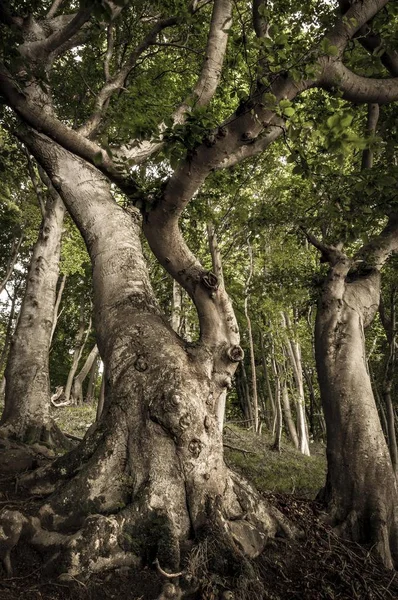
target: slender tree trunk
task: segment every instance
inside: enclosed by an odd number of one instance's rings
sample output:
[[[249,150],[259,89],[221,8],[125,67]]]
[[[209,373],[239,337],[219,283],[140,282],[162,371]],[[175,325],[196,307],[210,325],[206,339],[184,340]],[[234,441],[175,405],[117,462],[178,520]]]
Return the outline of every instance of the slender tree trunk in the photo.
[[[248,279],[247,278],[246,284],[244,306],[245,315],[247,323],[249,343],[250,353],[251,377],[253,409],[252,409],[254,421],[253,420],[255,433],[259,433],[259,414],[258,405],[257,382],[257,378],[255,360],[254,345],[251,322],[248,308],[249,292],[249,287],[251,279],[253,275],[253,262],[252,251],[250,243],[248,241],[249,257],[250,263]]]
[[[34,248],[28,275],[24,297],[9,353],[5,373],[6,380],[5,399],[5,407],[1,421],[0,432],[2,436],[10,436],[26,442],[44,441],[48,443],[58,443],[66,441],[52,420],[50,414],[49,351],[52,323],[58,275],[62,227],[65,209],[61,199],[55,190],[51,190],[46,206],[45,215],[41,225],[39,236]]]
[[[290,437],[296,449],[299,449],[299,440],[295,424],[292,416],[289,398],[288,392],[288,388],[286,382],[283,382],[282,387],[282,396],[283,412],[288,431],[289,431]]]
[[[58,290],[56,301],[54,307],[53,320],[50,341],[50,345],[52,341],[60,314],[59,309],[61,303],[62,297],[64,290],[67,276],[64,273],[61,278],[60,284]]]
[[[275,394],[276,412],[276,416],[274,428],[274,442],[272,448],[280,453],[281,450],[281,443],[283,424],[283,419],[281,399],[281,382],[278,370],[276,363],[274,359],[272,359],[273,363],[273,368],[275,379]]]
[[[7,264],[6,271],[5,275],[3,279],[0,283],[0,293],[3,291],[13,272],[15,264],[17,260],[19,252],[20,247],[23,240],[23,234],[18,239],[14,240],[11,251],[11,254]]]
[[[282,324],[287,333],[286,344],[286,350],[292,366],[294,379],[296,384],[296,392],[297,390],[296,403],[297,425],[299,440],[299,448],[301,453],[308,456],[310,455],[308,438],[308,434],[305,411],[305,399],[303,381],[303,375],[301,359],[301,351],[299,343],[293,340],[291,336],[291,326],[289,317],[287,313],[282,313]]]
[[[9,348],[12,338],[13,332],[13,328],[15,312],[15,307],[17,296],[18,290],[14,288],[14,293],[11,299],[11,303],[10,312],[8,320],[5,338],[3,347],[1,352],[0,359],[0,371],[2,373],[5,362],[7,358]]]
[[[100,391],[97,407],[96,416],[96,421],[99,422],[103,411],[105,400],[105,386],[106,380],[105,369],[105,365],[103,365],[103,370],[101,382]]]
[[[98,353],[97,356],[93,363],[93,364],[90,370],[90,375],[85,399],[85,403],[90,404],[92,403],[96,396],[96,391],[95,393],[97,383],[100,360]]]
[[[95,344],[87,357],[85,362],[82,368],[78,374],[74,377],[71,393],[72,403],[79,405],[83,404],[83,391],[82,386],[84,381],[91,369],[98,355],[98,348]]]
[[[71,401],[71,395],[73,382],[84,348],[86,342],[91,329],[91,318],[87,330],[85,327],[84,304],[84,299],[81,300],[79,326],[75,340],[75,348],[73,354],[72,363],[69,371],[64,393],[65,397],[65,402],[68,403]]]
[[[244,403],[243,410],[245,418],[248,427],[252,426],[254,421],[253,417],[253,413],[250,395],[250,391],[248,381],[246,369],[243,361],[240,365],[240,369],[242,386]]]
[[[332,523],[337,526],[341,533],[358,542],[372,544],[389,568],[398,563],[398,524],[397,515],[398,499],[396,482],[389,453],[381,427],[366,362],[364,327],[372,321],[379,302],[380,274],[375,270],[347,281],[346,277],[351,264],[343,254],[332,266],[319,303],[315,329],[316,359],[322,400],[327,427],[327,447],[328,467],[327,482],[322,496],[328,505]]]
[[[184,547],[206,523],[224,523],[217,531],[243,562],[247,554],[255,556],[264,548],[265,540],[281,530],[281,515],[273,510],[242,480],[228,471],[223,459],[223,442],[217,415],[217,399],[225,390],[242,355],[234,325],[230,328],[228,319],[233,318],[225,292],[209,290],[212,280],[203,276],[203,289],[195,286],[195,300],[200,307],[208,306],[207,321],[202,320],[200,341],[193,348],[177,336],[160,312],[154,297],[141,247],[141,218],[138,209],[123,210],[112,198],[108,183],[98,171],[38,134],[29,138],[33,150],[59,190],[68,209],[84,236],[93,265],[94,315],[98,346],[106,367],[105,400],[101,418],[89,431],[79,447],[47,467],[25,477],[21,483],[37,493],[52,493],[38,515],[48,529],[73,530],[73,540],[66,536],[62,565],[72,577],[90,567],[91,572],[120,564],[136,563],[137,553],[158,558],[163,568],[178,569]],[[40,523],[36,523],[33,544],[42,539]],[[168,249],[178,271],[178,257],[168,243]],[[139,541],[145,539],[145,547],[140,552]],[[166,243],[165,237],[156,237],[159,242]],[[250,535],[250,547],[243,540]],[[216,314],[227,321],[216,321]]]
[[[269,420],[269,428],[272,429],[276,414],[275,402],[270,380],[266,360],[264,342],[263,335],[260,329],[260,335],[261,357],[264,377],[267,391],[267,395],[271,409],[271,416]]]

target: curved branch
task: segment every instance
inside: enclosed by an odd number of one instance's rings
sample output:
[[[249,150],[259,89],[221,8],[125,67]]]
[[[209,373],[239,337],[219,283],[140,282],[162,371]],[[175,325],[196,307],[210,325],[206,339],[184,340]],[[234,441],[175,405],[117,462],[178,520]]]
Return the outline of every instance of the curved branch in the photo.
[[[75,131],[66,126],[60,121],[33,104],[19,89],[13,78],[4,66],[0,63],[0,91],[7,103],[24,121],[38,132],[42,132],[69,151],[86,160],[98,168],[122,189],[127,195],[137,191],[137,186],[130,176],[115,166],[105,150],[93,142],[80,135]]]
[[[56,51],[78,33],[86,22],[90,19],[95,2],[91,1],[88,5],[81,8],[67,23],[64,27],[54,32],[48,37],[42,40],[27,43],[20,47],[20,51],[23,52],[23,47],[26,46],[24,52],[31,60],[41,58],[45,55],[48,55]]]
[[[234,313],[228,296],[215,275],[206,271],[188,247],[179,228],[177,215],[172,219],[162,220],[162,212],[150,211],[146,216],[143,222],[143,231],[153,252],[160,263],[165,269],[187,292],[194,303],[197,310],[200,326],[200,340],[204,345],[214,347],[227,344],[225,356],[225,360],[231,360],[226,352],[239,344],[239,333]]]
[[[389,218],[386,226],[381,233],[360,249],[353,259],[355,260],[364,261],[368,266],[380,271],[391,254],[398,252],[398,214],[392,214]]]
[[[341,91],[344,99],[359,103],[365,103],[384,104],[398,100],[398,77],[389,79],[380,79],[365,77],[356,74],[349,69],[339,61],[328,57],[323,57],[320,61],[323,66],[323,71],[317,84],[327,90],[336,89]]]
[[[358,0],[350,3],[350,7],[336,23],[330,32],[326,36],[330,43],[338,48],[342,53],[350,39],[352,39],[361,29],[368,22],[383,8],[387,5],[388,0]]]
[[[229,0],[215,0],[213,10],[207,44],[205,57],[200,76],[194,88],[192,96],[195,100],[195,106],[204,106],[208,104],[216,92],[220,79],[227,43],[229,31],[232,24],[232,2]]]
[[[47,19],[49,19],[53,18],[60,9],[65,1],[66,0],[54,0],[46,16]]]
[[[231,154],[218,164],[216,168],[218,170],[234,166],[243,160],[257,155],[261,153],[285,131],[285,128],[281,119],[281,125],[273,125],[268,128],[266,135],[257,137],[250,145],[243,145],[238,148],[235,153]]]
[[[175,110],[171,117],[173,121],[180,124],[184,122],[187,114],[191,109],[192,102],[197,108],[208,104],[216,92],[220,79],[228,38],[229,30],[232,23],[232,4],[230,0],[215,0],[211,20],[209,33],[207,41],[205,56],[200,75],[191,95]],[[143,141],[138,147],[130,148],[126,145],[120,149],[120,154],[130,161],[139,164],[156,152],[163,146],[163,142],[157,142]],[[161,134],[165,127],[162,123],[159,128]]]

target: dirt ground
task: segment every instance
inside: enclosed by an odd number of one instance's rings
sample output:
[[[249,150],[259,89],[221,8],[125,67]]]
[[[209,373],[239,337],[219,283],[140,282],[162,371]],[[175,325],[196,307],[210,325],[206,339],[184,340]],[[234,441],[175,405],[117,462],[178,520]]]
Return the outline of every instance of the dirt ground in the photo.
[[[190,599],[217,600],[225,590],[233,590],[235,600],[398,600],[398,577],[395,572],[385,570],[368,549],[341,540],[322,522],[322,507],[312,501],[285,494],[266,494],[267,499],[275,505],[304,532],[303,538],[293,541],[280,538],[272,540],[262,555],[252,563],[252,572],[246,579],[225,564],[222,569],[208,560],[204,552],[201,556],[203,561],[195,592],[186,587],[186,582],[182,581],[183,598]],[[20,543],[12,552],[13,577],[7,578],[4,568],[0,564],[0,600],[157,600],[164,582],[152,564],[138,570],[123,568],[93,576],[89,580],[66,582],[52,578],[43,568],[42,558],[28,545]],[[26,463],[7,452],[0,450],[0,516],[3,509],[13,509],[32,514],[40,504],[41,498],[28,498],[18,487],[18,476],[11,472],[11,467],[19,462],[20,467],[28,468],[34,466],[35,459],[26,458]]]

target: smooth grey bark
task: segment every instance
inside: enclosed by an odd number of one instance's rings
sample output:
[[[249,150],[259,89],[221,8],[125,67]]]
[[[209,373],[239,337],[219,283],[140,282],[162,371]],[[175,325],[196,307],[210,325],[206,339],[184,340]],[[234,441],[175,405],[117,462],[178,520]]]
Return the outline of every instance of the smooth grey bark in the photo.
[[[272,448],[280,453],[281,450],[281,443],[283,424],[283,419],[281,397],[281,382],[277,365],[274,357],[272,360],[272,364],[275,382],[275,393],[276,415],[274,427],[274,440]]]
[[[288,431],[293,444],[298,451],[299,448],[299,440],[295,424],[292,416],[289,397],[288,388],[285,380],[282,384],[282,391],[281,395],[282,397],[283,413]]]
[[[322,496],[328,506],[332,524],[344,535],[357,542],[371,544],[388,567],[398,566],[398,499],[396,482],[389,453],[381,427],[366,362],[364,328],[371,322],[378,307],[380,288],[380,274],[374,267],[366,274],[347,277],[352,263],[343,255],[338,255],[333,262],[320,299],[317,313],[315,336],[316,360],[322,400],[327,427],[327,447],[328,469],[326,484]]]
[[[206,344],[198,343],[193,347],[177,336],[160,312],[153,294],[141,247],[141,218],[138,209],[123,210],[112,198],[109,184],[98,171],[40,135],[32,134],[29,138],[30,148],[52,179],[84,237],[92,261],[93,271],[95,326],[99,350],[106,366],[105,400],[101,418],[87,434],[81,446],[50,466],[25,477],[24,484],[37,493],[53,493],[40,511],[40,521],[53,530],[74,529],[73,543],[66,546],[63,567],[73,576],[86,569],[88,559],[92,571],[120,564],[136,563],[134,540],[139,531],[153,531],[153,518],[158,520],[157,532],[149,550],[157,555],[162,566],[177,568],[183,547],[213,514],[222,520],[225,534],[242,547],[241,556],[244,561],[245,549],[242,545],[242,532],[259,531],[255,542],[256,554],[262,550],[266,540],[259,534],[274,535],[280,528],[280,515],[270,509],[246,484],[229,472],[223,460],[223,444],[216,411],[217,399],[225,390],[227,373],[231,375],[236,366],[235,355],[228,355],[228,339],[210,351]],[[243,504],[255,516],[255,524],[242,518]],[[41,526],[37,523],[34,543],[41,539]],[[222,363],[224,379],[217,377]],[[218,323],[218,340],[223,330]],[[219,301],[216,293],[212,306]]]
[[[98,348],[96,344],[94,346],[88,355],[84,364],[82,368],[78,374],[74,377],[71,393],[72,403],[79,405],[83,404],[83,391],[82,386],[84,381],[91,369],[98,355]]]
[[[301,358],[301,351],[299,343],[293,339],[293,335],[291,329],[291,323],[288,315],[285,311],[282,315],[282,325],[286,332],[285,347],[292,367],[294,380],[296,387],[296,393],[295,400],[297,420],[297,427],[299,439],[299,448],[301,453],[308,456],[310,455],[308,437],[305,409],[305,399],[303,381],[303,374]]]
[[[267,397],[271,408],[271,415],[269,419],[269,427],[272,431],[273,427],[273,423],[275,422],[276,410],[275,405],[274,396],[271,385],[266,359],[264,341],[263,334],[260,328],[260,336],[261,358],[262,364],[267,393]]]
[[[61,278],[54,307],[53,316],[53,321],[50,340],[50,345],[52,341],[60,314],[59,308],[61,303],[62,298],[65,287],[67,277],[64,273]]]
[[[86,329],[85,325],[84,304],[84,298],[81,299],[80,307],[79,324],[75,339],[75,345],[73,353],[71,366],[69,370],[64,392],[65,402],[68,403],[71,401],[71,395],[73,382],[78,366],[84,347],[87,338],[91,327],[91,321],[90,326]]]
[[[14,322],[15,312],[15,308],[17,297],[19,287],[15,286],[11,297],[11,301],[10,314],[9,314],[4,344],[0,356],[0,372],[2,372],[7,357],[10,344],[12,339]]]
[[[94,400],[96,393],[96,387],[98,376],[100,362],[100,358],[98,354],[92,365],[90,372],[89,380],[86,393],[85,401],[88,405]]]
[[[43,441],[49,443],[66,442],[50,416],[50,399],[49,366],[48,362],[53,313],[56,293],[63,221],[65,209],[61,198],[54,190],[50,190],[38,238],[34,248],[27,279],[25,293],[9,353],[5,373],[6,381],[4,410],[0,423],[0,436],[10,437],[29,442]]]
[[[253,274],[253,258],[251,245],[248,239],[249,267],[249,272],[247,280],[246,279],[245,289],[244,310],[247,324],[249,342],[250,356],[251,376],[252,402],[253,424],[255,433],[259,433],[259,413],[258,404],[257,381],[257,377],[255,360],[254,347],[252,328],[248,305],[249,301],[249,287]]]

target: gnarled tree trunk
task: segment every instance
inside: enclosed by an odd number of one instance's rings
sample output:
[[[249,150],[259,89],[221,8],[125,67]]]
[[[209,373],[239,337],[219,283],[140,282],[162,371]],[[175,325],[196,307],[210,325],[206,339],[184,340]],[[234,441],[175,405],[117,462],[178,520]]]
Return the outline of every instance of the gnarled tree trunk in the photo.
[[[396,482],[388,450],[380,423],[366,361],[364,329],[372,320],[378,307],[379,299],[380,275],[375,268],[365,275],[354,277],[352,281],[347,277],[351,262],[342,254],[332,265],[319,304],[316,322],[316,359],[322,400],[327,428],[327,445],[328,473],[323,498],[327,503],[333,524],[337,526],[341,533],[358,542],[372,545],[388,567],[398,566],[398,499]]]
[[[61,199],[54,189],[50,191],[38,239],[35,245],[28,274],[25,293],[18,320],[11,344],[5,371],[6,382],[5,393],[5,405],[0,424],[0,436],[14,438],[26,442],[43,442],[67,445],[66,440],[53,421],[50,414],[49,351],[59,266],[62,227],[65,209]]]
[[[138,209],[123,210],[112,198],[108,183],[99,172],[42,137],[35,136],[31,143],[34,152],[47,170],[84,237],[92,260],[94,292],[94,316],[99,349],[106,365],[105,404],[100,420],[88,433],[81,446],[45,469],[25,478],[25,484],[38,493],[54,492],[40,511],[41,522],[49,529],[66,532],[71,528],[79,531],[65,541],[63,569],[71,574],[134,562],[139,554],[151,559],[158,557],[162,566],[178,569],[185,542],[194,537],[215,513],[222,522],[224,535],[234,539],[240,548],[241,555],[255,556],[264,548],[267,538],[285,527],[282,518],[257,497],[253,491],[229,472],[223,460],[223,447],[217,407],[220,395],[224,394],[241,353],[236,330],[214,322],[218,343],[211,347],[202,341],[194,346],[186,343],[175,333],[160,312],[154,297],[140,244],[141,218]],[[209,290],[206,279],[196,303],[206,303],[205,293],[211,295],[211,308],[219,307],[219,318],[232,318],[229,311],[223,312],[228,300],[224,291]],[[41,544],[41,526],[36,521],[34,542]],[[202,339],[207,329],[203,326]]]

